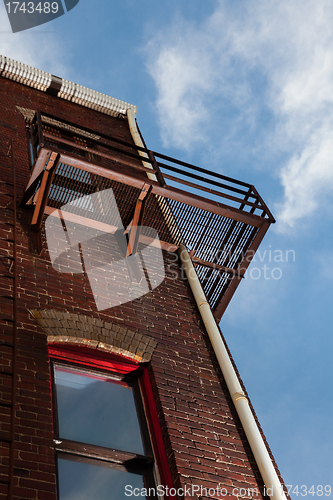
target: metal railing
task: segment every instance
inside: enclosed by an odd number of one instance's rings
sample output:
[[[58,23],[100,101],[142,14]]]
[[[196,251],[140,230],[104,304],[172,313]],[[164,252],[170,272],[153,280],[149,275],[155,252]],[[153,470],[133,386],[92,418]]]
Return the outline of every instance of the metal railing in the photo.
[[[70,206],[71,218],[80,223],[89,220],[104,228],[108,227],[108,212],[102,214],[90,207],[88,202],[79,199],[96,192],[112,188],[124,227],[130,224],[143,185],[150,184],[150,190],[146,199],[142,225],[156,229],[164,248],[173,251],[182,243],[187,247],[209,302],[217,318],[221,317],[269,225],[276,221],[254,186],[138,146],[113,136],[89,129],[46,113],[37,112],[31,126],[32,174],[21,202],[35,205],[32,228],[36,233],[40,232],[44,213],[48,215],[54,210]],[[153,180],[147,173],[156,175]],[[140,153],[145,153],[144,163]]]
[[[186,187],[186,191],[190,193],[218,203],[227,202],[229,207],[254,214],[266,218],[275,223],[274,218],[266,205],[253,185],[232,178],[147,149],[139,147],[133,144],[115,137],[80,126],[66,120],[59,119],[53,115],[37,112],[31,127],[31,145],[36,159],[40,147],[54,146],[80,157],[86,157],[95,164],[97,162],[107,167],[109,160],[115,164],[120,163],[133,169],[138,173],[152,172],[142,165],[142,156],[138,155],[138,151],[146,153],[145,163],[150,163],[159,183],[163,186],[169,185],[179,189]]]

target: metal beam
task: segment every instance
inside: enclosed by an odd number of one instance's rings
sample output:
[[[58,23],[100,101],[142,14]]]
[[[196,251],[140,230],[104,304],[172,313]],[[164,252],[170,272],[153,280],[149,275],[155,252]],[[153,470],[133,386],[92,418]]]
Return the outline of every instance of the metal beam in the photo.
[[[164,177],[156,160],[152,151],[149,151],[148,154],[151,164],[155,172],[156,177],[159,183],[162,187],[166,186],[166,181],[165,183]]]
[[[43,148],[39,152],[39,154],[30,176],[26,189],[30,186],[39,175],[44,169],[46,161],[48,160],[51,154],[51,151]]]
[[[133,219],[131,223],[131,227],[127,249],[126,257],[136,253],[138,245],[140,233],[140,227],[142,223],[145,207],[147,196],[151,190],[152,186],[146,182],[140,192],[134,211]]]
[[[50,158],[46,167],[44,171],[38,196],[31,222],[31,230],[35,232],[39,232],[41,228],[44,212],[46,205],[48,196],[55,170],[59,160],[59,154],[52,152]]]
[[[255,194],[257,198],[261,204],[263,208],[263,211],[265,214],[266,212],[269,217],[271,223],[275,223],[276,221],[274,217],[270,211],[260,195],[257,190],[254,186],[251,186],[252,190]]]
[[[64,219],[64,220],[79,224],[87,227],[91,227],[106,233],[114,234],[120,228],[110,225],[91,219],[85,218],[75,214],[68,212],[63,211],[47,206],[46,205],[44,213],[50,216]],[[143,244],[153,246],[158,248],[160,247],[164,250],[170,252],[175,252],[178,248],[178,246],[164,241],[158,240],[152,240],[151,238],[141,234],[140,233],[139,242]]]
[[[116,154],[105,153],[96,149],[73,142],[57,136],[56,138],[57,142],[66,144],[71,146],[75,149],[82,150],[104,158],[109,159],[120,165],[126,165],[135,169],[147,172],[152,172],[152,169],[147,168],[141,165],[140,156],[132,154],[118,148],[113,147],[112,149],[122,154],[121,160]],[[43,137],[50,139],[54,141],[55,137],[54,135],[45,132]],[[124,155],[135,157],[133,160],[128,159],[124,158]],[[61,149],[61,144],[59,144],[58,146],[59,152]],[[101,143],[100,146],[108,146]],[[138,157],[138,161],[136,161],[136,157]],[[75,151],[72,152],[75,154]]]
[[[260,244],[270,225],[270,221],[264,221],[260,229],[247,250],[244,258],[241,264],[241,266],[236,272],[241,272],[244,274],[251,262]],[[241,278],[236,275],[232,280],[229,286],[224,294],[220,296],[218,305],[214,311],[214,315],[218,323],[219,322],[225,311],[240,282]]]
[[[190,255],[192,262],[196,264],[211,268],[214,270],[220,270],[224,272],[233,276],[239,276],[240,278],[244,278],[244,274],[240,274],[240,270],[229,268],[225,266],[212,263]]]
[[[20,206],[22,206],[26,205],[30,200],[30,205],[32,201],[31,198],[35,195],[38,184],[41,180],[43,176],[43,172],[42,170],[39,174],[35,179],[29,186],[23,194],[20,201]]]
[[[167,198],[192,206],[203,209],[234,220],[257,227],[261,227],[263,219],[258,216],[223,204],[212,200],[208,200],[200,196],[167,186],[163,187],[153,180],[148,180],[152,187],[152,193]],[[121,183],[141,189],[142,185],[142,180],[139,176],[126,174],[109,170],[101,166],[96,165],[83,160],[74,158],[64,154],[60,154],[60,162],[89,172],[96,175],[117,181]]]
[[[221,192],[215,190],[201,185],[196,184],[186,180],[164,173],[163,175],[165,179],[167,179],[177,183],[186,185],[186,186],[195,188],[195,189],[207,192],[212,195],[213,195],[233,201],[240,204],[240,205],[252,207],[259,210],[265,210],[262,206],[245,200],[245,198],[243,199]]]

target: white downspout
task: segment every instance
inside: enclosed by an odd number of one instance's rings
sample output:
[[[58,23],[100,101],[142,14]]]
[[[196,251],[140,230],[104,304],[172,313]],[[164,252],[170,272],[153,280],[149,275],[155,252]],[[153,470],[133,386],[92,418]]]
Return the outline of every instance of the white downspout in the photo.
[[[181,235],[179,231],[173,215],[171,211],[164,198],[156,195],[157,200],[164,217],[168,225],[172,227],[175,240],[174,242],[177,246],[181,243],[182,239]],[[140,135],[138,131],[133,111],[130,107],[127,110],[127,116],[131,135],[136,146],[140,147],[145,148]],[[152,173],[146,172],[146,174],[149,179],[158,182],[156,175]],[[143,166],[150,169],[153,169],[152,164],[143,160],[142,161]],[[138,150],[139,155],[144,158],[149,159],[148,155],[144,152]]]
[[[266,487],[266,492],[272,500],[287,500],[284,491],[257,425],[247,399],[243,391],[236,373],[232,364],[213,315],[204,293],[189,255],[185,246],[181,245],[179,248],[179,255],[200,313],[203,320],[217,359],[238,414],[259,469]]]
[[[127,116],[131,135],[135,144],[135,145],[140,147],[145,148],[140,135],[137,128],[135,119],[133,111],[130,107],[127,110]],[[150,180],[158,181],[155,175],[156,174],[151,174],[147,171],[147,175]],[[143,161],[142,159],[143,166],[150,169],[153,169],[151,163]],[[138,150],[139,155],[149,160],[149,159],[148,155],[144,152]]]
[[[287,500],[281,484],[274,467],[247,400],[234,369],[210,308],[191,260],[185,246],[181,244],[179,247],[179,255],[188,279],[189,283],[200,313],[203,320],[217,359],[236,409],[264,482],[266,489],[266,494],[273,500]],[[131,134],[136,146],[145,147],[139,134],[132,109],[127,109],[127,115]],[[163,211],[167,223],[173,225],[172,221],[173,217],[170,211],[166,210],[161,197],[159,197],[159,202]],[[156,175],[146,172],[149,179],[157,181]],[[149,158],[145,152],[138,151],[140,156],[144,158]],[[142,160],[143,165],[148,168],[152,168],[151,164]]]

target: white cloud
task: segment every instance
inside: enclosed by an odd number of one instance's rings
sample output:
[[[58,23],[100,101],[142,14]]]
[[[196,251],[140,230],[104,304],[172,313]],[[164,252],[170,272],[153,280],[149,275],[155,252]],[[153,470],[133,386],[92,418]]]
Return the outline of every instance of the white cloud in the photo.
[[[318,130],[310,131],[308,138],[308,144],[304,144],[301,153],[292,157],[286,166],[282,169],[280,177],[284,188],[285,197],[279,208],[279,217],[282,228],[288,225],[293,227],[298,219],[311,216],[316,210],[320,208],[322,215],[326,215],[326,211],[330,203],[329,197],[331,194],[333,186],[333,120],[331,119],[322,126],[318,126]]]
[[[164,118],[161,124],[164,135],[167,139],[169,127],[167,123],[172,122],[175,130],[181,131],[180,143],[190,143],[201,138],[198,128],[201,119],[208,117],[208,113],[200,99],[200,93],[206,91],[209,85],[206,81],[203,73],[200,68],[196,66],[196,55],[184,58],[180,51],[171,49],[160,52],[153,68],[155,81],[160,91],[160,95],[158,105],[158,109],[160,113]],[[178,141],[176,136],[172,133],[171,139]],[[194,125],[191,127],[187,126],[190,123]]]
[[[0,19],[1,23],[0,40],[0,54],[36,68],[65,78],[68,73],[68,67],[67,63],[68,52],[59,37],[50,23],[28,30],[17,33],[12,33],[9,21],[4,6],[1,1],[0,8]]]
[[[191,27],[182,22],[174,31],[175,42],[169,45],[164,45],[162,40],[154,40],[149,45],[148,50],[151,54],[151,60],[149,64],[149,70],[155,81],[159,94],[156,106],[160,117],[160,122],[163,138],[166,144],[170,141],[174,142],[177,146],[182,147],[202,139],[200,128],[201,120],[209,118],[209,111],[204,104],[203,96],[215,90],[208,76],[211,72],[211,64],[208,47],[205,47],[204,37],[199,34],[195,43],[188,43],[188,39],[192,41],[195,35]],[[181,31],[188,30],[187,38],[182,39],[177,36],[177,29]]]
[[[214,121],[223,133],[228,129],[228,138],[242,135],[244,144],[251,129],[258,132],[252,140],[253,151],[257,150],[258,158],[267,155],[273,157],[283,151],[285,155],[283,164],[278,165],[278,174],[284,190],[284,199],[279,201],[277,217],[281,230],[294,226],[314,213],[333,188],[333,148],[332,144],[333,120],[333,3],[329,0],[246,0],[235,6],[234,2],[220,0],[214,13],[197,26],[178,20],[172,28],[156,37],[147,47],[148,69],[155,82],[158,92],[156,105],[164,143],[187,149],[194,148],[201,142],[209,142],[211,131],[210,124]],[[259,114],[264,111],[270,114],[273,125],[265,130]],[[222,131],[220,116],[222,112],[225,125]]]

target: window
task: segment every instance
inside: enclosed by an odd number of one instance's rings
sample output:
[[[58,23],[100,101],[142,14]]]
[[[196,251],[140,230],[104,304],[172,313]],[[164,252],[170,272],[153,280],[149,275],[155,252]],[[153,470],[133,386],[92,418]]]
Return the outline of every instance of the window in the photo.
[[[51,364],[53,387],[55,446],[57,455],[58,493],[58,500],[122,500],[126,498],[125,491],[136,492],[135,498],[143,498],[158,499],[154,492],[162,479],[170,484],[170,478],[166,477],[164,469],[160,479],[155,458],[157,440],[161,439],[149,415],[147,420],[147,374],[137,364],[124,361],[112,355],[100,360],[95,357],[78,354],[64,349],[51,348],[52,360]],[[160,461],[161,451],[165,470],[165,451],[157,447],[157,461]],[[150,495],[141,494],[142,489],[150,490]]]

